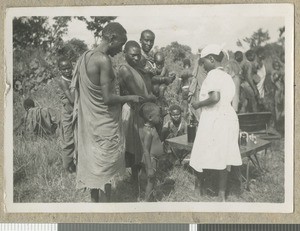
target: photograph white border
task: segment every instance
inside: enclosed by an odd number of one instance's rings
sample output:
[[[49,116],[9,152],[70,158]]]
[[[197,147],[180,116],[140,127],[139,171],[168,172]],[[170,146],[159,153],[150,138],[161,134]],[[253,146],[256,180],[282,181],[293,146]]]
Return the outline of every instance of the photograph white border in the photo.
[[[225,5],[167,5],[137,6],[113,6],[91,7],[64,7],[12,8],[6,10],[5,27],[5,42],[4,51],[6,88],[4,105],[5,109],[4,130],[4,206],[5,212],[12,213],[100,213],[155,212],[239,212],[256,213],[260,212],[277,213],[293,213],[294,193],[294,181],[293,177],[294,169],[294,61],[294,4],[227,4]],[[201,16],[216,16],[225,17],[230,13],[234,13],[243,17],[250,17],[261,16],[263,11],[263,17],[272,17],[277,16],[285,18],[285,118],[285,143],[284,147],[285,157],[285,198],[284,203],[250,203],[228,202],[224,203],[206,202],[165,202],[143,203],[47,203],[13,203],[13,107],[12,72],[13,74],[12,43],[12,21],[13,17],[20,16],[91,16],[99,15],[110,16],[125,16],[134,13],[137,17],[142,16],[146,12],[156,18],[163,11],[177,15],[179,15],[186,10],[191,14],[195,14],[199,8],[204,9],[205,15]],[[247,11],[241,11],[242,7],[247,7]],[[156,10],[159,6],[160,10]]]

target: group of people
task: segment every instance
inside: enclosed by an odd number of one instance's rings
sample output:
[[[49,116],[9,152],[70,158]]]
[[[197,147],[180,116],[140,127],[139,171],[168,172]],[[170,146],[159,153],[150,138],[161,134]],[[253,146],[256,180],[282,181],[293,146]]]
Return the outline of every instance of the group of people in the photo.
[[[182,94],[182,105],[171,105],[169,109],[170,121],[163,121],[168,103],[165,98],[165,90],[174,80],[177,76],[165,66],[165,57],[160,51],[151,56],[151,50],[155,41],[155,34],[149,30],[141,32],[140,43],[132,40],[127,42],[127,33],[123,26],[113,21],[103,28],[101,42],[95,49],[87,51],[79,58],[74,69],[69,59],[61,58],[58,62],[58,66],[61,73],[59,84],[61,94],[62,110],[61,116],[63,163],[65,169],[70,173],[76,172],[77,189],[90,189],[91,201],[95,202],[104,201],[110,201],[111,193],[111,183],[116,175],[123,175],[126,168],[131,168],[131,180],[132,186],[138,192],[141,176],[146,176],[146,186],[143,200],[152,202],[160,159],[171,151],[163,144],[166,139],[187,133],[187,123],[184,119],[186,115],[190,115],[191,120],[197,122],[198,126],[197,132],[190,158],[190,165],[195,171],[195,191],[200,194],[203,190],[203,169],[214,169],[219,170],[219,196],[224,202],[228,170],[232,165],[237,166],[242,164],[238,143],[239,131],[237,112],[257,111],[260,104],[260,99],[264,97],[263,83],[266,72],[262,63],[263,57],[259,52],[246,52],[246,62],[241,52],[235,52],[234,58],[223,64],[225,53],[219,45],[209,45],[202,49],[194,69],[191,68],[191,61],[187,59],[183,61],[184,69],[179,77],[180,81],[180,88],[178,92]],[[278,70],[272,74],[272,79],[277,88],[276,94],[282,96],[281,75]],[[111,58],[122,51],[124,45],[124,61],[115,68],[112,63]],[[142,196],[138,193],[137,197]]]

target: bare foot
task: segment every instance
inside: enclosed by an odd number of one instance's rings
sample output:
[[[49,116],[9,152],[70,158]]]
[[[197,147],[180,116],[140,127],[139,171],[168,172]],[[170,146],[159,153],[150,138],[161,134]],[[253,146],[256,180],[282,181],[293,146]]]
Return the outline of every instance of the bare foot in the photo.
[[[221,202],[226,202],[225,197],[225,191],[219,191],[219,195],[218,196]]]

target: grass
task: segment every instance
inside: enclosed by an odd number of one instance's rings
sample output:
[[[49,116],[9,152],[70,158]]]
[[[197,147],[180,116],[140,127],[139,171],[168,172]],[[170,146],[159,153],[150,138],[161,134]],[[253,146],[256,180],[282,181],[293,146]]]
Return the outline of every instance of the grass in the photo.
[[[90,202],[89,191],[76,190],[76,174],[68,174],[62,169],[61,151],[58,137],[47,139],[40,138],[32,139],[26,139],[21,136],[14,136],[14,202],[33,202],[37,203],[44,202],[53,203],[62,202],[66,203],[71,202]],[[252,167],[250,169],[251,176],[250,187],[250,191],[244,190],[239,190],[239,183],[232,173],[229,176],[228,189],[228,201],[235,202],[263,202],[280,203],[284,202],[284,157],[283,148],[284,140],[282,139],[273,143],[271,149],[267,152],[265,166],[266,171],[262,174]],[[178,202],[217,201],[216,193],[217,191],[216,187],[210,183],[217,181],[216,177],[211,171],[210,176],[212,180],[208,180],[206,194],[202,197],[195,195],[193,191],[194,184],[194,175],[186,163],[185,165],[175,166],[169,171],[169,178],[174,179],[176,183],[174,189],[162,186],[159,188],[161,201]],[[129,181],[130,175],[129,169],[126,174],[122,177],[117,178],[113,188],[112,199],[115,202],[135,202],[136,199],[133,188]],[[258,155],[261,160],[263,160],[263,155]],[[243,167],[241,172],[245,173],[245,167]]]
[[[21,135],[14,134],[13,160],[14,180],[14,202],[29,202],[42,203],[49,202],[53,203],[64,202],[89,202],[90,198],[89,191],[76,190],[76,174],[69,175],[63,170],[59,134],[53,136],[46,139],[37,137],[25,137]],[[244,190],[239,190],[238,182],[232,174],[229,176],[228,189],[228,201],[237,202],[263,202],[280,203],[284,202],[284,139],[273,141],[271,148],[266,155],[266,163],[262,155],[258,155],[262,162],[266,164],[264,174],[260,174],[252,166],[250,169],[251,176],[250,191]],[[212,172],[207,184],[207,193],[202,197],[195,195],[193,191],[194,185],[194,176],[188,165],[183,165],[179,166],[175,166],[168,172],[169,178],[174,179],[176,181],[174,188],[162,185],[158,189],[160,201],[179,202],[216,201],[218,200],[216,196],[217,188],[209,182],[217,182],[216,176]],[[60,117],[59,113],[60,109],[59,96],[57,93],[57,84],[55,79],[49,83],[39,87],[36,91],[33,92],[29,95],[42,106],[51,108],[58,122]],[[133,202],[137,201],[134,190],[129,180],[130,174],[129,169],[124,176],[117,178],[112,191],[112,201],[117,202]],[[22,105],[23,98],[15,93],[13,106],[14,112],[14,123],[18,122],[25,112]],[[174,94],[176,86],[176,80],[168,90],[167,97],[178,100],[178,95]],[[244,165],[241,172],[245,173],[245,167]]]

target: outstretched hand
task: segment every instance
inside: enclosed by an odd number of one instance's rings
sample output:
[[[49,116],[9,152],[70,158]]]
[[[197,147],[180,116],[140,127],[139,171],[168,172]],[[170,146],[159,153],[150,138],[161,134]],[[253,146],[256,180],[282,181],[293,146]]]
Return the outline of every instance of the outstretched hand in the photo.
[[[146,101],[145,100],[143,97],[135,95],[130,95],[129,97],[129,101],[133,103],[138,103]]]

